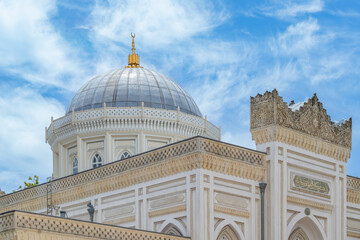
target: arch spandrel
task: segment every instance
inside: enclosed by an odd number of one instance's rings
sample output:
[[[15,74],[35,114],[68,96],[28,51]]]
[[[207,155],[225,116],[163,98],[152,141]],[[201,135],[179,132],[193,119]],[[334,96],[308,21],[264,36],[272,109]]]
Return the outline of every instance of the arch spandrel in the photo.
[[[236,233],[231,226],[228,225],[224,227],[219,234],[217,238],[217,240],[240,240],[240,239]]]

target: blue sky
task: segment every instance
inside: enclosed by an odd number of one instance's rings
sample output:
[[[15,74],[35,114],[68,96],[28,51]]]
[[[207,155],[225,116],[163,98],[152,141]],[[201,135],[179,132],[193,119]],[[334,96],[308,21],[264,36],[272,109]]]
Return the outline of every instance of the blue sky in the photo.
[[[353,116],[353,149],[348,165],[348,175],[360,176],[360,14],[360,1],[356,0],[312,0],[290,1],[271,0],[267,1],[220,1],[152,0],[146,1],[128,0],[120,1],[26,0],[22,1],[0,0],[0,127],[0,188],[8,192],[22,185],[28,176],[36,174],[44,181],[52,173],[52,154],[44,139],[44,128],[49,125],[51,116],[62,117],[75,92],[92,76],[127,65],[127,56],[130,52],[131,44],[130,32],[136,32],[136,47],[143,66],[161,72],[176,81],[188,91],[211,122],[222,127],[222,140],[243,146],[254,148],[249,129],[249,97],[276,88],[285,101],[303,101],[316,93],[334,122]]]

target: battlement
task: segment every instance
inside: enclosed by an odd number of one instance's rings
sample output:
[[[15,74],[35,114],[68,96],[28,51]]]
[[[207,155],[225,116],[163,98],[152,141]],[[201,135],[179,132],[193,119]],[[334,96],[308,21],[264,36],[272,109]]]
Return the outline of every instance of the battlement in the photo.
[[[293,101],[289,104],[283,101],[283,99],[278,93],[275,88],[272,92],[266,91],[263,95],[259,94],[250,98],[251,105],[250,124],[251,131],[274,125],[283,127],[298,131],[340,146],[351,149],[352,139],[352,119],[343,120],[339,123],[332,121],[326,110],[315,94],[307,101],[295,104]]]

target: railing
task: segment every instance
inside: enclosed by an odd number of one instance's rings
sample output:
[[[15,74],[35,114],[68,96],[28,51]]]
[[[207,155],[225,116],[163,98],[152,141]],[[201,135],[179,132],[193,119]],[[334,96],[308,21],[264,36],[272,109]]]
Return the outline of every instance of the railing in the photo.
[[[12,236],[17,235],[17,229],[21,234],[21,239],[27,240],[34,239],[48,239],[49,236],[56,236],[56,239],[78,239],[79,237],[89,239],[118,239],[137,240],[141,239],[148,240],[178,240],[189,239],[191,238],[171,235],[160,233],[128,228],[83,221],[72,219],[49,216],[27,212],[19,211],[14,211],[6,213],[0,214],[0,239],[12,239]]]
[[[135,121],[147,119],[151,119],[164,120],[172,122],[176,122],[184,124],[201,129],[205,129],[205,119],[178,111],[167,110],[150,108],[142,107],[130,107],[128,108],[103,108],[92,110],[87,110],[78,112],[74,112],[53,121],[47,129],[46,136],[46,140],[49,139],[53,132],[71,123],[83,122],[95,120],[112,119],[133,119]],[[211,137],[219,138],[219,129],[214,125],[208,121],[207,121],[206,125],[207,129],[207,135]]]
[[[52,181],[52,190],[54,194],[59,193],[71,187],[77,186],[91,182],[100,180],[110,176],[117,176],[130,170],[140,168],[162,162],[177,157],[186,155],[197,152],[206,152],[215,155],[231,159],[240,162],[249,164],[253,166],[263,167],[265,158],[265,154],[257,151],[251,150],[225,143],[201,137],[195,137],[162,147],[158,149],[136,155],[124,160],[114,162],[95,169],[88,170],[77,174],[65,177]],[[38,209],[46,207],[46,198],[45,200],[48,182],[40,185],[9,194],[0,197],[0,212],[11,210],[18,203],[28,203],[32,199],[37,200],[33,203],[40,206]],[[44,202],[39,202],[40,197],[44,197]],[[31,210],[22,208],[22,210]]]

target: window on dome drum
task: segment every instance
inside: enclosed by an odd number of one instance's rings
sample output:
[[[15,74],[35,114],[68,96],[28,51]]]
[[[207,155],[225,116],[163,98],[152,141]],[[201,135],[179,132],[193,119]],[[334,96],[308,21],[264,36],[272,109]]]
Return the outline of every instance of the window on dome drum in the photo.
[[[102,166],[102,160],[101,156],[97,153],[93,158],[92,163],[92,168],[96,168]]]
[[[78,159],[75,157],[73,160],[72,164],[73,174],[79,173],[78,172]]]
[[[126,151],[123,153],[122,154],[120,158],[120,160],[123,160],[130,157],[132,155],[128,152]]]

